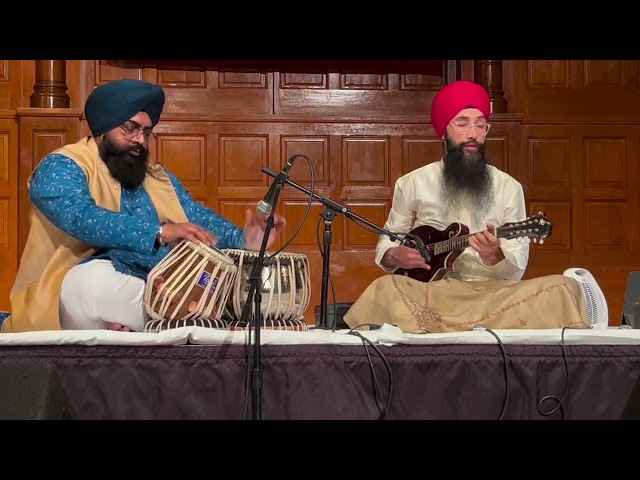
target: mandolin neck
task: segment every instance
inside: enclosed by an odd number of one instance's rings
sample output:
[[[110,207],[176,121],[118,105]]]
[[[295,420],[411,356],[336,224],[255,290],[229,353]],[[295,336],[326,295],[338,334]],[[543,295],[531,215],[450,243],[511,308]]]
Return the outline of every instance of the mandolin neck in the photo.
[[[469,238],[476,234],[468,234],[454,237],[427,245],[429,252],[437,255],[455,250],[460,250],[465,248],[469,246]],[[499,237],[500,237],[499,228],[492,232],[490,232]]]

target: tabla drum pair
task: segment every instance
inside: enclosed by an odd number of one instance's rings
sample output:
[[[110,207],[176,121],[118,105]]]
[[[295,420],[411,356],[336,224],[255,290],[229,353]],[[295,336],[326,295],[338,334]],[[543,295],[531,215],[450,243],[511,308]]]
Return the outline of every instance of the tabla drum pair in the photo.
[[[249,291],[249,278],[258,255],[257,252],[235,249],[219,249],[183,240],[170,251],[148,274],[144,296],[144,305],[149,318],[144,328],[145,332],[157,332],[168,329],[190,326],[238,330],[249,328],[254,318],[255,305],[251,305],[250,316],[247,323],[242,321],[242,313]],[[305,331],[309,328],[302,316],[310,303],[310,271],[308,258],[303,254],[280,253],[273,258],[266,253],[260,279],[261,307],[261,328]]]

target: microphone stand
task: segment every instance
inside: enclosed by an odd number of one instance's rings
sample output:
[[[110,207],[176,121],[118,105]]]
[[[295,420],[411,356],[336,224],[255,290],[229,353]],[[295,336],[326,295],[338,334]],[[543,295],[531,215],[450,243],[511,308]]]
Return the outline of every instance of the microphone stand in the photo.
[[[261,358],[261,344],[260,333],[262,320],[261,307],[261,275],[269,236],[274,224],[274,214],[280,192],[284,187],[287,176],[286,172],[279,175],[272,175],[276,178],[275,191],[272,207],[270,213],[267,218],[266,226],[261,246],[248,280],[250,286],[246,301],[242,311],[240,325],[245,325],[249,326],[249,336],[250,334],[250,322],[248,319],[252,302],[254,306],[253,324],[255,330],[253,363],[251,377],[252,411],[252,416],[253,420],[258,420],[262,419],[262,407],[261,403],[262,383]]]
[[[328,285],[331,247],[332,241],[332,222],[337,214],[342,214],[351,220],[363,223],[375,230],[380,234],[386,235],[393,241],[399,241],[400,243],[420,251],[427,262],[430,260],[428,251],[423,244],[421,239],[415,235],[403,234],[399,235],[393,232],[387,230],[367,220],[351,211],[346,207],[326,197],[319,195],[292,181],[285,179],[284,182],[303,192],[312,197],[324,205],[324,211],[322,215],[324,221],[322,281],[321,287],[320,318],[319,325],[315,328],[322,329],[332,329],[333,327],[329,327],[327,321],[328,305]],[[279,174],[264,166],[261,171],[275,178]],[[336,316],[336,312],[333,312],[334,326],[337,321]]]

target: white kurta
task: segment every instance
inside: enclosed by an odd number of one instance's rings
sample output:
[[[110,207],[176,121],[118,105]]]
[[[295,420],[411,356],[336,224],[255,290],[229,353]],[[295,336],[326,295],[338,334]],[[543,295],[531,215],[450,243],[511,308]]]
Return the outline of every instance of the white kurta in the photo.
[[[495,223],[499,226],[505,223],[522,221],[527,217],[525,200],[521,184],[504,172],[489,165],[493,178],[495,204],[484,219],[477,221],[465,211],[448,213],[441,198],[442,175],[444,163],[440,160],[410,172],[397,180],[395,187],[392,208],[384,228],[395,233],[407,233],[420,225],[429,225],[441,230],[456,222],[466,225],[471,233],[486,230],[486,223]],[[527,266],[529,255],[529,243],[520,241],[501,239],[501,246],[506,258],[495,266],[487,266],[471,247],[467,247],[454,263],[454,270],[460,273],[463,280],[485,280],[494,279],[517,280],[521,279]],[[388,236],[382,235],[377,243],[375,260],[377,265],[390,274],[394,270],[382,267],[381,260],[385,252],[399,243],[391,241]]]

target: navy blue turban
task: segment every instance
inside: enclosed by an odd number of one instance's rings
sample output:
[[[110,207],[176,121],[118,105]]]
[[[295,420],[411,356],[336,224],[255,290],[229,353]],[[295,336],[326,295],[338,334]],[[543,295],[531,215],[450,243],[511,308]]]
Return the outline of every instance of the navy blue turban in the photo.
[[[85,105],[85,117],[93,136],[99,136],[121,125],[139,112],[147,112],[154,126],[158,123],[165,101],[165,96],[162,87],[140,80],[124,79],[105,84],[95,88],[88,98]]]

